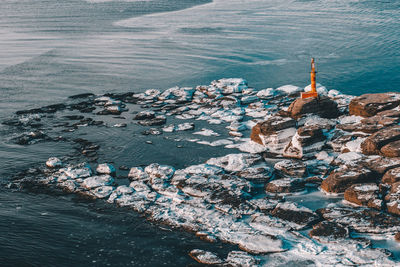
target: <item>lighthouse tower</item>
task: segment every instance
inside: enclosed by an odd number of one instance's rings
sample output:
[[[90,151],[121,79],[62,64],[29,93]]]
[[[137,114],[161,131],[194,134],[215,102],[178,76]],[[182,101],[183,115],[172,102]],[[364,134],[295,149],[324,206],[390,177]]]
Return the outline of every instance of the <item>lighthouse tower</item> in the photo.
[[[314,58],[312,58],[311,61],[311,70],[310,74],[311,78],[311,91],[307,92],[303,92],[301,93],[301,97],[302,99],[307,98],[314,97],[312,98],[317,98],[318,96],[318,94],[316,90],[316,75]]]

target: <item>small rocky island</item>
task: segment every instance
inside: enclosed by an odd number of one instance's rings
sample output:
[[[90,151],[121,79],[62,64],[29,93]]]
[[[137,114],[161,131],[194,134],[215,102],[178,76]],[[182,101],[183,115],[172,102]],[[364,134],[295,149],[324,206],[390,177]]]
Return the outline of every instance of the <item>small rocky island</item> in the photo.
[[[249,87],[244,79],[220,79],[207,86],[192,88],[171,88],[163,91],[152,89],[139,93],[108,94],[101,96],[86,94],[71,96],[65,103],[17,112],[14,117],[2,122],[15,132],[8,141],[24,146],[45,142],[67,142],[76,146],[76,153],[60,159],[50,156],[49,160],[20,173],[11,179],[9,188],[45,188],[105,201],[112,205],[129,208],[142,214],[149,220],[192,232],[196,237],[212,242],[224,242],[237,245],[237,249],[224,256],[198,249],[189,252],[190,256],[200,263],[230,266],[247,266],[288,264],[297,265],[365,265],[396,266],[400,261],[388,250],[374,245],[374,240],[400,240],[400,118],[400,93],[367,94],[355,97],[317,85],[318,98],[298,98],[303,88],[291,85],[260,90]],[[208,160],[182,168],[151,162],[146,166],[123,166],[117,162],[98,162],[98,154],[101,148],[95,141],[76,137],[81,128],[110,127],[125,130],[131,127],[141,127],[144,136],[166,136],[175,132],[182,132],[182,139],[175,142],[190,142],[202,146],[219,147],[233,151],[223,156],[210,156]]]

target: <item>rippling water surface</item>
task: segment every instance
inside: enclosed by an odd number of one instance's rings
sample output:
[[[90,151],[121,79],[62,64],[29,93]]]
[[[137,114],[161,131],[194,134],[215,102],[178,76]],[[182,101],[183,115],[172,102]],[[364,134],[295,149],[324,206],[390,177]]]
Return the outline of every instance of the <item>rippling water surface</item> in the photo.
[[[101,94],[106,92],[139,91],[150,88],[167,88],[173,86],[193,86],[224,77],[244,77],[253,86],[258,88],[275,87],[285,84],[308,85],[309,57],[317,57],[318,81],[329,88],[352,94],[372,92],[400,91],[400,2],[368,0],[254,0],[250,1],[234,0],[150,0],[146,1],[66,0],[1,0],[0,8],[0,120],[11,115],[13,111],[64,101],[66,96],[84,92]],[[109,260],[99,264],[138,264],[150,260],[147,265],[171,264],[171,256],[180,265],[193,262],[185,254],[191,249],[205,245],[201,242],[181,233],[163,231],[135,215],[69,199],[64,196],[39,195],[15,192],[2,188],[0,194],[0,262],[10,265],[31,263],[35,265],[59,263],[66,266],[72,261],[80,264],[97,263],[106,252]],[[104,159],[144,164],[164,159],[166,163],[178,166],[200,162],[206,158],[224,152],[216,149],[199,151],[194,158],[191,148],[179,153],[171,152],[166,144],[149,149],[129,134],[122,138],[132,150],[112,149]],[[14,145],[0,138],[0,178],[3,183],[17,170],[45,160],[50,156],[67,154],[71,148],[62,144],[41,144],[25,147]],[[121,139],[112,135],[112,130],[103,130],[96,137],[112,147],[120,144]],[[4,127],[0,125],[0,134],[6,135]]]

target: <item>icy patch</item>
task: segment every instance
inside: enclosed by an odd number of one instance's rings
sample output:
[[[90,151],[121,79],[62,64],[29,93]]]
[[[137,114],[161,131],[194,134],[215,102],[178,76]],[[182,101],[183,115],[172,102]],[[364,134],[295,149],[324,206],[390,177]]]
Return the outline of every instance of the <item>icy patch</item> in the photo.
[[[210,129],[202,128],[201,131],[195,132],[192,134],[207,136],[219,136],[221,135],[217,133]]]
[[[208,164],[217,166],[222,168],[226,171],[230,172],[235,171],[240,171],[250,166],[261,159],[261,156],[257,155],[247,154],[241,153],[243,154],[229,154],[225,156],[217,158],[213,158],[209,159],[206,163]]]
[[[100,174],[104,174],[115,175],[116,171],[115,167],[113,165],[106,163],[102,163],[104,164],[99,164],[96,169],[96,172]]]
[[[63,164],[61,160],[55,157],[53,157],[49,158],[46,162],[46,165],[47,167],[52,168],[62,167]]]
[[[292,95],[302,91],[304,90],[300,87],[292,85],[285,85],[276,89],[276,91],[281,92],[288,95]]]

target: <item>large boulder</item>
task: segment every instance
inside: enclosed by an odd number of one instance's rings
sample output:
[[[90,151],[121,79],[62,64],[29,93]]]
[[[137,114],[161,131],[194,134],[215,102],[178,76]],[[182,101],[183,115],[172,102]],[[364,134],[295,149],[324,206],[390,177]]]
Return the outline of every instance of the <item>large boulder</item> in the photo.
[[[305,114],[314,114],[318,115],[323,118],[334,118],[338,117],[339,113],[338,107],[336,102],[330,99],[329,97],[322,96],[317,98],[309,98],[301,99],[303,98],[298,98],[289,106],[288,111],[291,117],[296,119],[301,117]]]
[[[381,151],[381,154],[387,157],[400,157],[400,140],[398,140],[390,143],[382,147],[380,151]]]
[[[371,182],[375,182],[377,179],[376,174],[369,170],[360,166],[344,166],[331,172],[329,176],[322,182],[321,187],[325,192],[332,193],[342,193],[353,184]]]
[[[361,145],[361,149],[364,154],[371,155],[376,154],[380,154],[382,148],[388,144],[396,141],[400,140],[400,125],[396,125],[391,127],[385,128],[373,134],[366,139]],[[395,143],[393,146],[384,148],[385,153],[389,155],[397,155],[396,149],[397,145]]]
[[[323,221],[313,226],[313,228],[309,233],[310,236],[320,241],[334,241],[338,239],[343,239],[348,237],[349,233],[348,228],[345,227],[333,222],[325,221]]]
[[[349,111],[350,115],[356,115],[366,117],[370,117],[375,115],[379,112],[386,110],[392,109],[400,104],[400,93],[378,93],[376,94],[365,94],[355,98],[350,102],[349,107]]]

